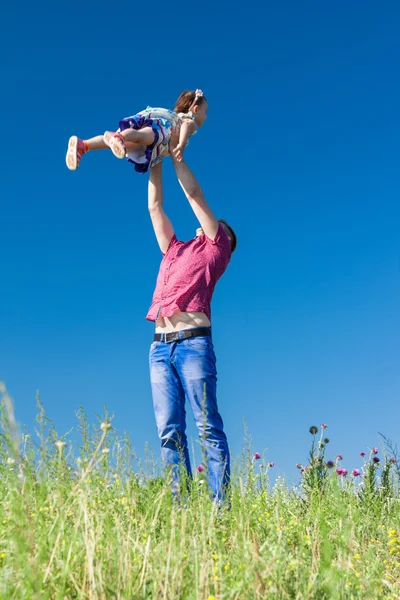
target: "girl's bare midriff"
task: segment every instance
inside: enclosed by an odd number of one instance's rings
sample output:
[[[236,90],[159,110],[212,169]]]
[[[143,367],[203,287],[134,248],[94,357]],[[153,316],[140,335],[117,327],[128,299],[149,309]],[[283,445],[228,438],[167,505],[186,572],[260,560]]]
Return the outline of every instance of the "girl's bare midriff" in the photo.
[[[156,333],[167,333],[198,327],[210,327],[211,325],[210,321],[206,315],[202,312],[178,312],[171,316],[161,318],[156,321]]]

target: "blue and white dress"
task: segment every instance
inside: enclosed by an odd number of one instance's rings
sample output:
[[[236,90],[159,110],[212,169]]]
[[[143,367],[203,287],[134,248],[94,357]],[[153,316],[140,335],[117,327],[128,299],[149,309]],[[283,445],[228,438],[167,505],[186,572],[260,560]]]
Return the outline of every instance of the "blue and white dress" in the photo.
[[[146,109],[132,116],[122,119],[119,124],[121,131],[131,128],[138,130],[147,127],[151,127],[155,135],[153,144],[132,150],[127,150],[127,160],[135,165],[135,170],[139,173],[145,173],[153,166],[160,162],[164,157],[169,155],[169,142],[172,128],[180,126],[184,118],[194,119],[191,113],[185,114],[178,114],[170,110],[163,108],[159,108],[147,107]]]

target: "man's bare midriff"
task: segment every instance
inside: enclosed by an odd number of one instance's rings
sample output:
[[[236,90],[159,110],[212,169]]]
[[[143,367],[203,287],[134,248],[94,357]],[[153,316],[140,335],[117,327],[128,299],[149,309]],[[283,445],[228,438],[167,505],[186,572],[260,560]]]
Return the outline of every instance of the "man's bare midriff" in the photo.
[[[156,321],[156,333],[167,333],[198,327],[210,327],[211,325],[210,321],[206,315],[202,312],[178,312],[169,317],[165,317],[161,318]]]

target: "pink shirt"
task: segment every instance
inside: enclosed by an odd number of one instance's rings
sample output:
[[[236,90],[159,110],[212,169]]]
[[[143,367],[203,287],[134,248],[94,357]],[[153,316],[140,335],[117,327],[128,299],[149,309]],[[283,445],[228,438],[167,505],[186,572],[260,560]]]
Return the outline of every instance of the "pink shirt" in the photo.
[[[226,269],[231,257],[231,250],[229,237],[220,223],[215,239],[211,240],[204,234],[186,242],[178,241],[174,235],[162,260],[159,272],[151,306],[146,317],[147,320],[154,321],[162,317],[170,317],[178,311],[187,312],[204,312],[211,321],[211,301],[215,285]]]

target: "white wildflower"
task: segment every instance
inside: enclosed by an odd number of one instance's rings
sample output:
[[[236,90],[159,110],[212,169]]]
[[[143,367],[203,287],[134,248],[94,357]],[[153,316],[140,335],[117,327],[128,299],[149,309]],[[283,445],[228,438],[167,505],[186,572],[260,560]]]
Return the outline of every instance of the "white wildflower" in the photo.
[[[110,430],[111,429],[111,425],[110,423],[102,422],[100,426],[100,429],[104,432],[106,432]]]
[[[57,440],[55,443],[55,445],[60,452],[62,452],[62,451],[66,445],[66,442],[65,442],[61,440]]]

